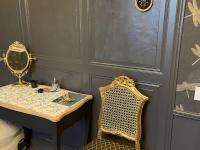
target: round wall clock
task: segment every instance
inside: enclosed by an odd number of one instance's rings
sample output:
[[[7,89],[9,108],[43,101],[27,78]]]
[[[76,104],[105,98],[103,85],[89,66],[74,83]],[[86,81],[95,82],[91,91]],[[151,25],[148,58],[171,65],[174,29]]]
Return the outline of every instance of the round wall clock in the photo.
[[[135,0],[135,5],[137,9],[143,12],[147,11],[151,8],[153,4],[153,0]]]

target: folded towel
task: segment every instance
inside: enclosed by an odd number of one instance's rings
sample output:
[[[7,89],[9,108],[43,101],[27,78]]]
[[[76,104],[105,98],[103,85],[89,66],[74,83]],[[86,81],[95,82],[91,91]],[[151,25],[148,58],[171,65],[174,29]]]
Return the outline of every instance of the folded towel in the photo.
[[[2,120],[0,120],[0,148],[2,150],[17,150],[17,146],[19,141],[24,137],[24,134],[22,128],[21,128],[6,121]]]

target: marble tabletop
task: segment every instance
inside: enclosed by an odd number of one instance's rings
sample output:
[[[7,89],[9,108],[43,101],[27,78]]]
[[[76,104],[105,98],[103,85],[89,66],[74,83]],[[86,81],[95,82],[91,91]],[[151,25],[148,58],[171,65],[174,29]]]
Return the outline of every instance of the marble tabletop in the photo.
[[[7,85],[7,86],[0,87],[0,106],[9,109],[33,115],[47,119],[53,122],[57,122],[61,120],[63,117],[79,108],[85,103],[90,100],[92,100],[92,95],[89,95],[72,92],[64,89],[60,89],[59,91],[55,92],[49,92],[39,93],[38,94],[37,89],[34,89],[29,86],[19,87],[11,85]],[[58,99],[60,99],[63,95],[63,93],[69,93],[76,98],[73,101],[75,102],[68,101],[67,100],[65,105],[62,101],[62,103],[59,103]],[[41,85],[37,88],[48,88],[50,87],[43,85]],[[77,95],[79,95],[78,98],[80,99],[77,99]]]

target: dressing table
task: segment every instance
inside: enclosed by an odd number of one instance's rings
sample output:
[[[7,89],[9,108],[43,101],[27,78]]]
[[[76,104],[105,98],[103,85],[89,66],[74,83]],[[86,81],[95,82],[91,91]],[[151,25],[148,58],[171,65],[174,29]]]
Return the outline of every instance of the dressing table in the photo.
[[[52,142],[54,150],[61,150],[61,135],[63,130],[71,125],[77,121],[84,116],[89,117],[91,113],[92,95],[88,95],[69,91],[62,89],[56,92],[50,92],[38,93],[36,89],[31,88],[31,86],[24,86],[20,87],[11,85],[0,87],[0,118],[19,124],[26,128],[31,129],[48,134],[52,138]],[[67,92],[70,95],[68,100],[63,99],[63,93]],[[41,85],[37,88],[48,88],[48,86]]]

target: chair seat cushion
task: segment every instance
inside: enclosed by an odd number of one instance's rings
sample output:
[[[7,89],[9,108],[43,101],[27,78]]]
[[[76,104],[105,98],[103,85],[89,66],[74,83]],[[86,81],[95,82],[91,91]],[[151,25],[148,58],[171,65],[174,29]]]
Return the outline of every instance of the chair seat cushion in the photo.
[[[135,149],[134,145],[135,146],[134,142],[129,141],[121,138],[101,138],[103,139],[98,139],[94,140],[84,147],[83,150],[135,150]]]

